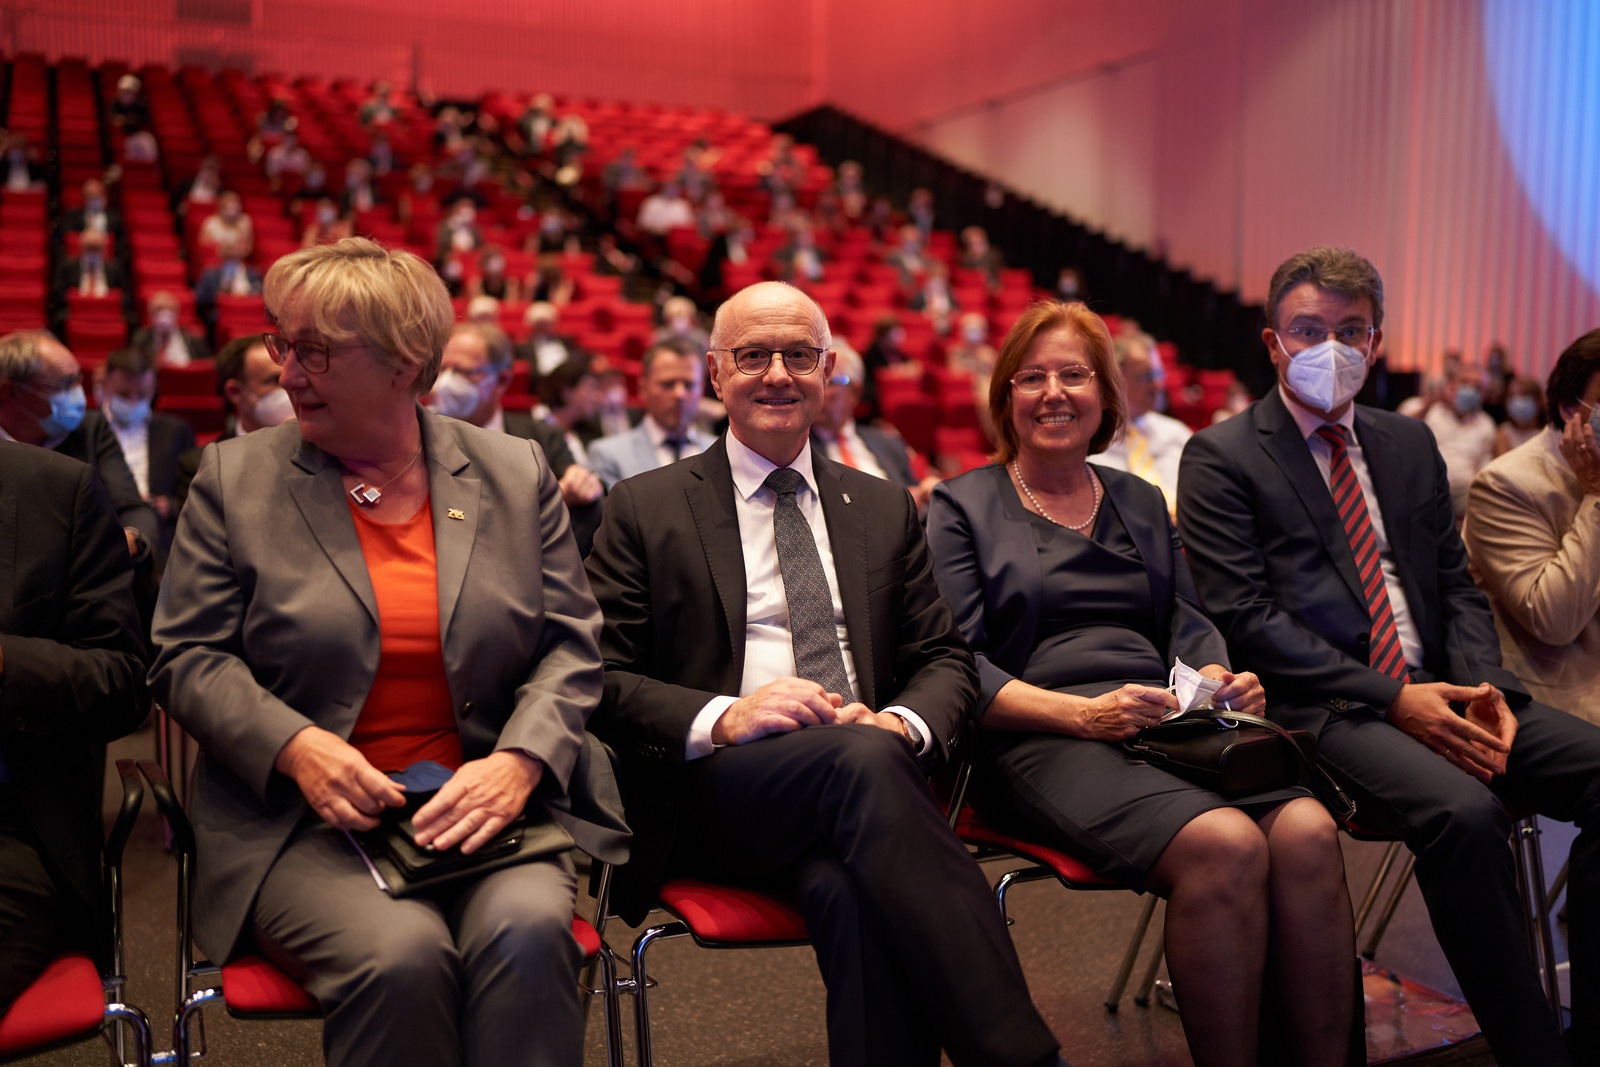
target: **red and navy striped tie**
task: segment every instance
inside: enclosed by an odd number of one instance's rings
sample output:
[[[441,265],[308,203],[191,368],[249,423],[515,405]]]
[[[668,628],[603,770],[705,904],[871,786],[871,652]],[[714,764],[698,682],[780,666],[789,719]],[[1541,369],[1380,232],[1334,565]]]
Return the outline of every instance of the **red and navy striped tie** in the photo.
[[[1368,665],[1384,674],[1407,683],[1409,678],[1390,602],[1386,590],[1374,531],[1362,489],[1349,459],[1347,429],[1340,425],[1322,425],[1315,432],[1331,446],[1330,488],[1347,534],[1363,589],[1371,623]]]

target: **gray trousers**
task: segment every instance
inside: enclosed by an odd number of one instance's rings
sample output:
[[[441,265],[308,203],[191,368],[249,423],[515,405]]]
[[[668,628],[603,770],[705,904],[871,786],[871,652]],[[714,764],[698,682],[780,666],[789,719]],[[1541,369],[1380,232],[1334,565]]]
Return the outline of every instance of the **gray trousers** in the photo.
[[[569,1067],[582,1061],[583,1027],[576,982],[583,953],[570,933],[577,880],[568,854],[491,873],[443,899],[393,899],[379,888],[344,834],[319,822],[299,833],[278,858],[262,886],[254,908],[254,932],[259,949],[303,985],[325,1010],[323,1046],[328,1067],[379,1065]]]

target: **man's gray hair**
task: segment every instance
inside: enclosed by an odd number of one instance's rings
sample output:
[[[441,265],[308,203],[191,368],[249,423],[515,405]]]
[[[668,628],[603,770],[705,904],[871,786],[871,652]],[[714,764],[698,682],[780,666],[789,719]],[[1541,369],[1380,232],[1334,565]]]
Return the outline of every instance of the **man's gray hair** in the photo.
[[[1140,331],[1120,334],[1113,341],[1113,353],[1116,363],[1120,366],[1130,357],[1142,357],[1154,364],[1159,363],[1155,337]]]
[[[1381,277],[1369,261],[1351,249],[1328,246],[1317,246],[1297,254],[1278,267],[1271,280],[1265,310],[1269,326],[1276,330],[1279,306],[1284,295],[1302,284],[1310,283],[1319,290],[1349,299],[1367,298],[1372,306],[1375,327],[1381,327],[1383,319],[1383,288]]]
[[[841,340],[834,346],[835,354],[834,374],[846,376],[854,383],[865,386],[865,371],[863,359],[849,343]]]
[[[759,287],[772,291],[780,290],[802,301],[810,307],[814,321],[814,331],[822,348],[830,350],[833,346],[831,333],[825,313],[816,301],[797,287],[781,281],[767,281],[756,283],[734,294],[722,303],[716,311],[711,332],[711,348],[716,349],[729,348],[730,334],[734,327],[727,310],[737,297]]]
[[[37,376],[44,369],[40,343],[46,335],[41,331],[18,331],[0,337],[0,380],[26,382]]]
[[[489,367],[497,372],[512,366],[514,362],[514,347],[509,335],[497,325],[486,323],[468,321],[455,325],[451,331],[451,337],[468,334],[478,337],[484,343]]]

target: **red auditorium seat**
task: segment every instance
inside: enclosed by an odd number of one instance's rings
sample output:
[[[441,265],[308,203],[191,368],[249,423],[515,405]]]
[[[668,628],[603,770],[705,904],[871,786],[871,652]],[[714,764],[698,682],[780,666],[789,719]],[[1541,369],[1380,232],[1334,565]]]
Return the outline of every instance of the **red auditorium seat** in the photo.
[[[51,1046],[66,1039],[94,1034],[103,1025],[106,1002],[101,978],[91,959],[84,953],[69,953],[55,959],[34,983],[20,995],[0,1022],[0,1057],[8,1057]]]
[[[163,396],[214,396],[216,391],[216,378],[214,362],[210,360],[196,360],[183,367],[161,367],[158,372],[158,393]]]
[[[225,407],[223,398],[214,394],[209,395],[179,394],[158,396],[155,407],[159,410],[186,419],[197,435],[208,433],[221,433],[225,428]]]
[[[120,290],[112,290],[105,296],[89,296],[77,291],[69,290],[66,295],[69,319],[81,325],[90,323],[101,324],[109,322],[122,323],[122,294]]]
[[[908,445],[922,452],[933,454],[936,446],[935,433],[939,420],[938,406],[931,400],[920,399],[902,402],[892,408],[884,408],[886,418],[900,433]]]

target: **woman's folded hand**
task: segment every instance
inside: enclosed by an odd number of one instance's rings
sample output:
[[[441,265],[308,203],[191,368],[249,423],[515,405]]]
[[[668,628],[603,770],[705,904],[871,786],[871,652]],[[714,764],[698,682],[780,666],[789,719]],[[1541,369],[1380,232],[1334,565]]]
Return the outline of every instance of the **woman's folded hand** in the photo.
[[[1076,706],[1069,710],[1063,733],[1092,740],[1119,741],[1131,737],[1141,729],[1159,723],[1164,715],[1177,708],[1176,698],[1166,690],[1130,683],[1096,698],[1069,698]]]
[[[1265,694],[1257,676],[1249,671],[1235,674],[1218,664],[1212,664],[1200,669],[1199,673],[1206,677],[1223,682],[1222,686],[1212,695],[1212,703],[1220,711],[1226,702],[1227,710],[1258,716],[1264,715]]]
[[[543,762],[519,751],[506,749],[464,764],[411,819],[417,831],[414,839],[417,845],[443,850],[460,844],[462,853],[470,854],[491,840],[507,823],[521,815],[532,792],[542,778]]]
[[[330,825],[340,830],[367,830],[378,826],[377,816],[386,807],[398,807],[404,803],[403,788],[374,767],[359,750],[337,735],[316,726],[308,726],[294,735],[279,752],[275,762],[276,769],[293,779],[312,808]]]

